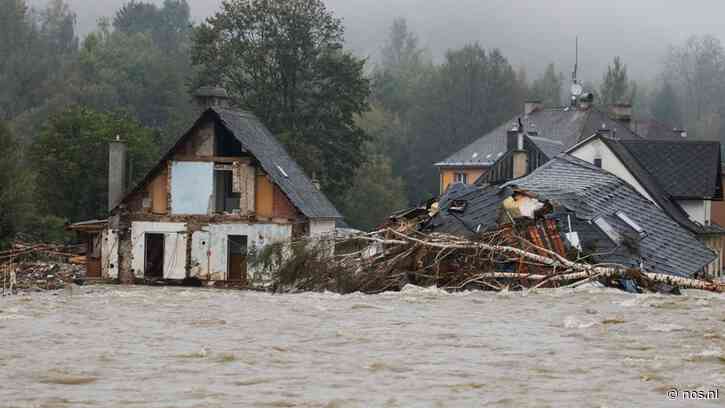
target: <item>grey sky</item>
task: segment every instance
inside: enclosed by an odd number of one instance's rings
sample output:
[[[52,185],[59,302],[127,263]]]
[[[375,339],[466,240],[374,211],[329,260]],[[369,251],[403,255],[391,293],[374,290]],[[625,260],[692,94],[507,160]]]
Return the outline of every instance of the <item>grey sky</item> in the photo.
[[[556,63],[558,69],[568,75],[573,63],[574,37],[580,35],[580,72],[584,80],[599,81],[607,63],[616,55],[621,56],[635,78],[651,77],[660,70],[661,59],[669,43],[680,43],[690,35],[710,33],[725,38],[725,26],[721,23],[725,4],[720,0],[692,0],[688,2],[678,2],[667,0],[377,0],[326,0],[327,5],[346,23],[348,46],[361,55],[376,57],[392,20],[398,16],[407,18],[412,29],[418,33],[422,43],[437,59],[449,48],[477,41],[487,48],[499,47],[515,66],[526,65],[531,78],[550,62]],[[79,29],[84,33],[91,29],[98,17],[112,14],[125,0],[69,0],[78,15]],[[218,10],[221,0],[189,0],[195,19],[200,20]],[[46,0],[32,0],[37,4]]]

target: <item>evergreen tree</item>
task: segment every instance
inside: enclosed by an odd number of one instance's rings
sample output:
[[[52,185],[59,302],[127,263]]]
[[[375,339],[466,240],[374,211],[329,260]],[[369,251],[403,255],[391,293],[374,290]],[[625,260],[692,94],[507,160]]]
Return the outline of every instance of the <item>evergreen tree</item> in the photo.
[[[619,103],[632,103],[631,96],[633,95],[628,94],[629,84],[626,65],[622,63],[620,57],[615,57],[612,64],[608,66],[607,72],[604,77],[600,90],[599,101],[604,105],[609,105]]]
[[[133,165],[135,180],[144,175],[158,157],[159,151],[154,142],[155,137],[153,132],[127,116],[101,113],[82,107],[73,107],[51,117],[43,132],[31,147],[30,157],[37,171],[37,193],[36,201],[40,212],[72,221],[87,220],[107,215],[108,143],[120,135],[128,146],[129,158]]]
[[[0,163],[0,248],[4,248],[28,222],[31,211],[31,195],[32,179],[23,162],[22,155],[22,148],[16,136],[6,122],[0,122]]]
[[[562,73],[557,73],[554,64],[550,63],[541,77],[535,80],[532,85],[529,98],[542,101],[544,106],[557,107],[562,105],[561,97],[562,93],[563,79]]]

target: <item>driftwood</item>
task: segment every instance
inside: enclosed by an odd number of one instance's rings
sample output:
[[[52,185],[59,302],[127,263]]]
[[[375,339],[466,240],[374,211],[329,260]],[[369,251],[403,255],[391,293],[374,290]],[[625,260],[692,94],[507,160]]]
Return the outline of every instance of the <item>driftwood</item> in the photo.
[[[614,264],[592,264],[571,260],[551,250],[537,246],[513,233],[500,231],[484,235],[475,241],[444,234],[427,234],[408,228],[389,227],[371,233],[354,235],[335,242],[338,247],[349,248],[331,256],[316,251],[310,247],[331,247],[327,245],[299,244],[292,257],[280,257],[273,274],[274,287],[277,291],[328,290],[345,293],[357,291],[372,293],[398,289],[408,283],[424,286],[436,286],[452,290],[479,288],[488,290],[527,289],[546,287],[575,287],[588,282],[597,281],[609,286],[620,285],[621,280],[631,280],[644,290],[655,290],[662,284],[683,289],[697,289],[718,292],[725,291],[723,284],[650,272]],[[357,246],[349,244],[357,241]]]

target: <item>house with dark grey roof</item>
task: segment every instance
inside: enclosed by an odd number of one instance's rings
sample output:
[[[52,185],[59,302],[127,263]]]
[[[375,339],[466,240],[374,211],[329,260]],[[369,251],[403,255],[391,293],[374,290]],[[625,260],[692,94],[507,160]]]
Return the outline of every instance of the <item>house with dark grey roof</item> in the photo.
[[[714,262],[708,267],[708,274],[713,277],[722,277],[725,229],[713,222],[712,208],[714,202],[723,200],[721,149],[720,142],[693,141],[689,140],[619,140],[609,133],[600,131],[569,149],[568,154],[608,171],[626,182],[641,194],[660,208],[676,222],[694,234],[718,255]]]
[[[697,276],[716,258],[716,254],[697,238],[693,232],[676,221],[660,206],[643,195],[626,181],[603,169],[573,156],[562,154],[544,164],[526,176],[498,185],[491,184],[472,186],[458,184],[450,188],[440,199],[438,212],[425,227],[429,232],[438,232],[474,237],[487,231],[499,231],[505,223],[521,229],[539,237],[544,243],[560,239],[565,242],[569,251],[578,251],[581,256],[596,263],[614,263],[630,267],[640,267],[646,271],[685,277]],[[542,214],[535,216],[543,223],[553,219],[556,225],[556,234],[542,233],[543,228],[524,217],[511,216],[506,207],[507,200],[515,202],[512,197],[524,197],[546,204]]]
[[[606,131],[623,140],[640,140],[645,139],[637,133],[637,129],[647,130],[647,139],[670,139],[682,137],[683,131],[665,130],[661,127],[652,126],[651,121],[642,126],[632,118],[632,105],[624,104],[613,105],[605,112],[593,106],[593,95],[587,94],[579,98],[572,106],[546,108],[539,102],[525,102],[523,114],[516,116],[435,165],[439,169],[441,194],[453,183],[472,184],[495,167],[496,173],[488,176],[487,182],[494,180],[508,180],[513,178],[513,167],[525,167],[521,174],[530,173],[538,166],[599,131]],[[528,161],[522,157],[520,166],[514,165],[516,155],[512,153],[518,143],[510,141],[518,134],[524,135],[524,149],[528,155]]]
[[[100,264],[87,267],[97,278],[116,279],[126,282],[149,280],[184,280],[193,279],[212,282],[220,281],[247,284],[255,272],[251,258],[266,246],[302,237],[315,237],[333,233],[340,214],[320,190],[319,185],[308,177],[275,137],[253,113],[234,108],[224,89],[207,87],[199,90],[195,96],[203,111],[191,126],[138,184],[129,190],[125,189],[125,147],[122,141],[111,142],[109,157],[109,209],[111,216],[105,223],[95,223],[91,229],[83,222],[70,227],[86,233],[100,256],[87,258]]]

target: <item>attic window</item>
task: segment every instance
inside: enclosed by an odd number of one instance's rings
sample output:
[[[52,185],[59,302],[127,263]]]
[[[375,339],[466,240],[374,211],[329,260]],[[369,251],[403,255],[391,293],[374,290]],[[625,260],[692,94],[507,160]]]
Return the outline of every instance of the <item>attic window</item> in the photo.
[[[622,236],[615,230],[613,226],[602,217],[600,216],[591,221],[613,242],[619,246],[622,242]]]
[[[627,214],[622,211],[619,211],[615,213],[615,215],[626,224],[635,231],[641,236],[647,235],[646,234],[646,232],[640,225],[630,218]]]
[[[593,165],[599,168],[602,168],[602,159],[600,158],[595,158],[594,161]]]
[[[289,176],[281,166],[277,164],[276,166],[279,171],[285,178],[289,178]]]

